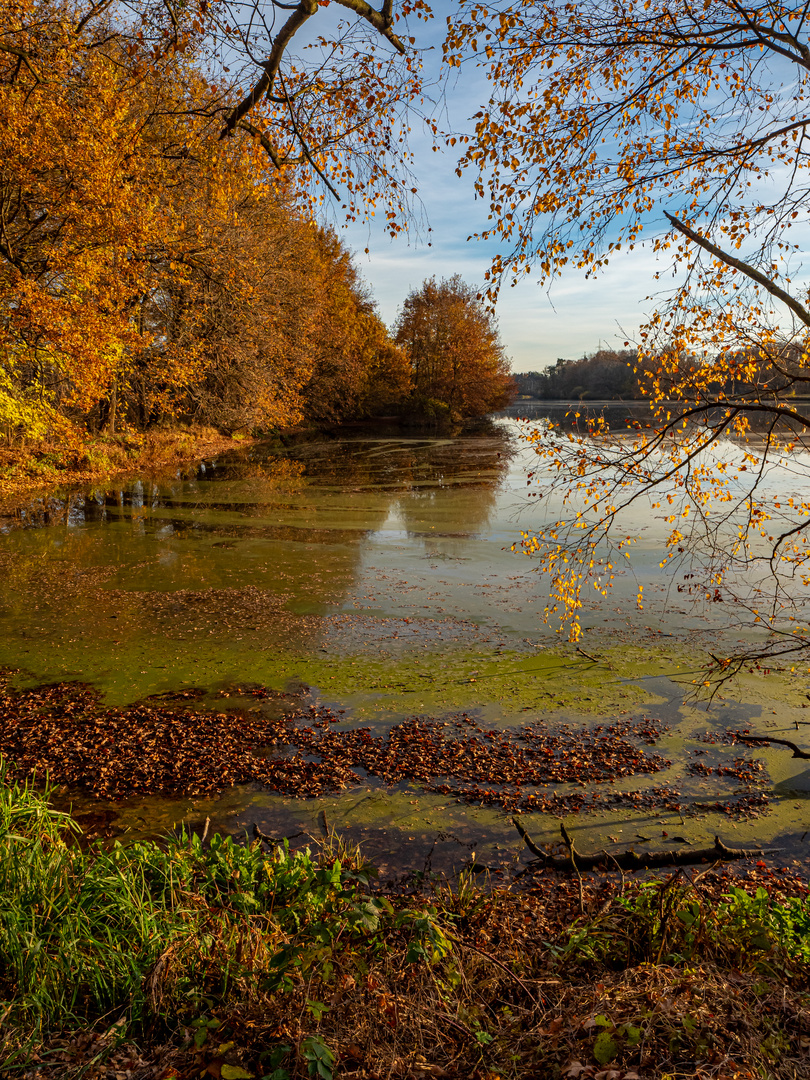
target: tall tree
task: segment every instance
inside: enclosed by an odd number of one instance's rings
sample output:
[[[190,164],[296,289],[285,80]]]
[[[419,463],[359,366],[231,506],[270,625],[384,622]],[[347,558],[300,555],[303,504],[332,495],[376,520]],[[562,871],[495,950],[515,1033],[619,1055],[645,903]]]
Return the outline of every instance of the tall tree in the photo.
[[[204,50],[187,39],[166,50],[103,10],[85,9],[69,0],[27,0],[9,9],[0,47],[0,418],[5,432],[41,436],[70,420],[114,432],[123,422],[140,428],[177,414],[232,429],[274,428],[298,421],[313,400],[312,380],[321,379],[320,417],[362,414],[407,391],[407,366],[360,289],[350,258],[334,236],[318,227],[290,169],[278,169],[258,142],[242,132],[222,141],[218,138],[229,99],[219,82],[212,84],[203,72]]]
[[[598,574],[609,581],[612,537],[621,551],[629,544],[619,525],[622,507],[644,494],[663,507],[671,526],[664,563],[697,553],[707,597],[720,587],[772,631],[771,648],[793,654],[810,648],[806,587],[810,584],[809,501],[800,493],[789,501],[763,491],[767,463],[788,452],[792,467],[804,471],[804,459],[792,451],[804,443],[810,415],[792,395],[810,384],[810,309],[805,278],[798,265],[807,196],[810,53],[807,30],[808,6],[726,0],[602,0],[496,3],[462,0],[445,47],[451,66],[473,51],[489,77],[492,97],[476,118],[475,132],[460,169],[475,169],[478,194],[490,193],[493,235],[507,246],[491,267],[490,286],[536,267],[547,280],[569,265],[594,274],[620,249],[633,247],[652,229],[652,248],[679,283],[641,330],[641,353],[657,358],[639,374],[653,406],[649,422],[631,445],[613,440],[604,429],[572,443],[535,436],[538,452],[553,462],[557,485],[576,497],[576,511],[526,540],[555,576],[558,607],[576,628],[581,587]],[[740,451],[717,450],[720,439],[736,438]]]
[[[37,398],[39,421],[50,409],[85,410],[114,387],[128,351],[137,347],[138,333],[131,317],[131,303],[149,287],[151,269],[147,253],[166,226],[164,208],[157,194],[171,166],[150,140],[150,122],[169,103],[154,69],[144,70],[114,42],[107,48],[93,48],[101,39],[75,32],[72,9],[62,3],[19,3],[8,10],[0,56],[0,346],[4,387],[0,392],[0,408],[8,422],[34,423],[30,410],[20,412],[21,403]]]
[[[425,411],[438,404],[459,418],[479,416],[503,407],[513,399],[515,390],[494,317],[480,301],[475,290],[457,276],[438,282],[432,277],[407,296],[396,324],[396,340],[407,352],[410,359],[414,387],[412,405],[418,410]]]

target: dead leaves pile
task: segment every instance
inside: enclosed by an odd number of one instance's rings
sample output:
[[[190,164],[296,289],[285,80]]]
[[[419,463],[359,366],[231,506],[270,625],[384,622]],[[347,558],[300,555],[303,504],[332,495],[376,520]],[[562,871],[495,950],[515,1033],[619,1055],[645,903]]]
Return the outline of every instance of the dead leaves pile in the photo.
[[[26,690],[13,689],[9,671],[0,678],[0,751],[17,777],[48,775],[53,783],[79,787],[100,798],[116,800],[135,795],[200,796],[237,784],[257,783],[286,796],[307,798],[370,783],[394,784],[418,782],[426,789],[464,802],[498,806],[511,811],[540,811],[558,816],[591,810],[621,808],[684,811],[691,809],[671,786],[659,785],[628,792],[605,787],[615,780],[658,773],[671,763],[649,748],[665,729],[658,721],[645,718],[579,728],[561,726],[552,731],[535,723],[512,729],[490,728],[464,713],[444,719],[409,717],[383,732],[341,726],[343,715],[326,707],[302,707],[293,697],[262,688],[233,687],[230,693],[259,701],[285,697],[288,712],[261,707],[211,711],[194,704],[205,693],[191,690],[157,696],[127,707],[108,707],[91,687],[78,683],[62,683]],[[692,805],[737,816],[760,812],[767,803],[767,795],[739,793],[728,802]],[[733,763],[741,779],[756,775],[756,763]],[[563,784],[575,790],[543,791],[543,786]]]
[[[430,786],[439,777],[449,777],[476,785],[476,802],[488,794],[496,803],[503,794],[501,805],[511,805],[512,793],[501,790],[503,786],[514,789],[551,783],[603,783],[625,776],[656,773],[671,763],[659,754],[647,754],[629,740],[633,738],[649,742],[660,729],[650,720],[576,729],[557,727],[553,733],[534,725],[509,730],[484,728],[478,721],[463,713],[443,721],[413,716],[393,726],[385,736],[375,736],[368,727],[346,731],[334,729],[335,713],[323,707],[311,727],[299,728],[294,737],[298,748],[332,761],[341,760],[391,784],[404,780],[418,780]],[[486,784],[498,785],[498,790],[486,791]]]
[[[34,775],[43,780],[46,773],[54,783],[78,786],[101,798],[118,799],[134,794],[199,795],[237,784],[258,781],[280,790],[298,790],[305,794],[319,794],[334,787],[335,771],[294,754],[287,757],[262,757],[262,751],[273,748],[284,733],[282,725],[250,713],[216,713],[144,703],[124,708],[106,707],[92,689],[77,683],[63,683],[33,690],[13,691],[6,680],[0,687],[0,749],[17,777]]]
[[[729,777],[739,780],[743,783],[751,785],[764,783],[768,777],[763,762],[757,759],[737,758],[729,764],[708,765],[703,762],[692,762],[687,765],[687,772],[691,775],[710,777],[712,776]]]

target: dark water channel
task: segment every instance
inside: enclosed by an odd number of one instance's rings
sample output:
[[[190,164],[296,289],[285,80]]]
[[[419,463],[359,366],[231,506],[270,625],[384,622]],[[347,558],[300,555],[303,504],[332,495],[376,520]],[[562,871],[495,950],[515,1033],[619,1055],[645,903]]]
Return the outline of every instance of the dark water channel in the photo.
[[[596,726],[625,725],[624,743],[668,762],[654,773],[619,773],[594,785],[568,776],[541,784],[511,784],[522,809],[531,811],[527,798],[569,800],[552,813],[530,813],[523,819],[538,843],[556,841],[562,816],[581,849],[656,848],[710,842],[716,832],[731,846],[779,842],[786,861],[805,858],[810,773],[781,750],[745,748],[722,741],[722,732],[741,726],[774,734],[793,732],[804,717],[806,679],[786,675],[747,675],[710,707],[689,699],[704,651],[726,628],[723,611],[686,608],[659,567],[661,528],[640,510],[635,566],[610,597],[585,609],[586,637],[577,651],[542,622],[546,582],[512,546],[539,511],[526,500],[526,473],[534,463],[513,419],[505,418],[454,439],[359,432],[308,438],[285,448],[258,446],[202,465],[189,475],[149,477],[30,500],[0,517],[0,666],[15,669],[16,688],[71,681],[94,687],[104,704],[119,708],[166,696],[202,713],[283,717],[285,710],[331,709],[339,734],[367,727],[374,738],[389,739],[410,716],[447,722],[446,738],[498,746],[498,734],[530,725],[533,748],[562,729],[568,742],[552,753],[569,757]],[[182,822],[243,833],[255,825],[272,835],[321,834],[324,822],[355,841],[390,875],[429,865],[445,873],[471,862],[509,869],[527,860],[492,776],[477,784],[434,775],[430,782],[357,766],[357,781],[313,799],[258,783],[218,784],[202,795],[135,794],[115,799],[95,798],[79,783],[60,788],[56,797],[74,808],[90,834],[136,837],[164,832]],[[743,779],[725,770],[742,757],[763,766]],[[641,613],[631,605],[639,581],[656,601]],[[596,792],[597,802],[577,807],[576,798]],[[588,752],[592,767],[603,752],[595,743]]]

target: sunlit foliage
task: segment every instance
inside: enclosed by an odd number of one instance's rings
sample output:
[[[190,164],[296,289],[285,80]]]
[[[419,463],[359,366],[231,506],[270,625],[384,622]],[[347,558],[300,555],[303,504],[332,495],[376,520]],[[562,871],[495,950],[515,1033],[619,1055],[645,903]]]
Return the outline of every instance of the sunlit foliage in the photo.
[[[572,267],[593,275],[648,234],[663,274],[673,272],[677,284],[671,295],[654,297],[652,314],[640,333],[640,381],[652,404],[650,417],[634,437],[617,439],[598,422],[590,433],[537,430],[530,437],[553,476],[550,487],[559,493],[545,527],[525,537],[525,549],[540,554],[555,580],[557,606],[576,639],[582,591],[587,582],[602,590],[634,539],[622,524],[622,510],[635,500],[666,517],[670,530],[662,566],[688,554],[707,600],[735,599],[767,626],[778,653],[808,646],[801,609],[810,579],[804,458],[797,452],[810,418],[796,395],[808,392],[808,292],[798,261],[808,191],[806,129],[810,90],[805,5],[667,0],[588,0],[582,3],[484,3],[462,0],[446,41],[446,57],[454,67],[474,53],[490,81],[491,99],[480,111],[460,171],[473,170],[478,194],[491,200],[491,225],[484,235],[505,245],[490,271],[490,291],[535,267],[547,280]],[[768,470],[784,452],[799,475],[792,496],[767,495]]]
[[[388,372],[396,351],[359,286],[356,272],[337,240],[317,227],[300,193],[306,185],[291,169],[279,169],[258,140],[240,128],[230,138],[220,139],[231,91],[204,75],[203,27],[162,50],[153,14],[132,25],[132,12],[55,0],[30,0],[5,6],[0,53],[0,420],[5,438],[44,438],[71,421],[78,429],[144,428],[177,416],[233,429],[271,429],[300,420],[308,400],[306,388],[324,372],[324,349],[341,353],[340,416],[365,411],[375,399],[375,370]]]
[[[443,410],[458,418],[480,416],[505,406],[514,397],[514,388],[494,317],[479,300],[475,291],[458,276],[437,283],[434,277],[409,294],[397,321],[396,340],[410,358],[413,382],[412,408],[427,415]]]

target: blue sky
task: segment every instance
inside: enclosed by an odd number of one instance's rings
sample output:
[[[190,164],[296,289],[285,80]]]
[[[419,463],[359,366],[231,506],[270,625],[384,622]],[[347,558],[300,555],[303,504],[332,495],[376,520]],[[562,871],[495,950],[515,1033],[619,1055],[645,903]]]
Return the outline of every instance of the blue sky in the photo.
[[[622,348],[625,340],[632,339],[645,314],[653,305],[644,299],[662,286],[652,281],[656,265],[652,253],[642,247],[621,256],[597,279],[585,280],[584,274],[572,272],[546,287],[531,277],[503,291],[497,309],[502,340],[515,372],[541,369],[562,357],[573,359],[601,347]],[[431,230],[429,247],[425,235],[391,241],[383,228],[354,225],[340,229],[343,239],[355,253],[357,265],[374,292],[382,318],[391,325],[407,293],[431,276],[442,278],[458,273],[470,284],[480,286],[497,245],[466,238],[487,225],[487,203],[474,197],[472,172],[466,172],[460,179],[455,172],[457,156],[454,152],[432,152],[430,140],[414,130],[412,140],[419,191]],[[462,69],[454,84],[445,88],[441,125],[457,131],[471,131],[471,117],[488,97],[486,81],[473,64]],[[437,64],[444,27],[443,3],[434,3],[435,19],[427,28],[423,22],[412,28],[422,42],[435,44],[423,55],[428,75]]]
[[[667,230],[662,204],[645,221],[647,242],[614,257],[609,267],[595,279],[573,271],[547,285],[530,276],[514,288],[503,289],[497,310],[502,340],[515,372],[541,369],[561,357],[572,359],[602,347],[622,348],[626,340],[634,342],[639,327],[656,305],[649,294],[665,292],[676,284],[651,251],[652,237]],[[382,318],[391,326],[408,292],[429,277],[446,278],[458,273],[471,285],[482,287],[486,270],[497,249],[494,241],[483,242],[466,239],[487,226],[487,202],[474,198],[473,173],[456,176],[456,152],[449,150],[434,154],[431,140],[415,129],[411,137],[415,176],[431,232],[429,245],[425,234],[391,240],[383,227],[354,224],[344,228],[337,206],[327,215],[355,255],[358,268],[371,286]],[[489,98],[488,83],[472,57],[444,88],[439,111],[440,127],[456,132],[472,132],[472,116]],[[434,19],[429,23],[414,19],[408,29],[421,49],[427,81],[439,73],[446,14],[457,7],[453,0],[433,0]],[[322,12],[318,30],[328,33],[330,17],[336,23],[346,11],[335,6]],[[792,94],[792,72],[786,71],[782,92]],[[668,205],[678,213],[677,191],[672,190]],[[804,270],[793,267],[794,289]],[[662,281],[654,281],[655,271],[662,271]],[[767,181],[771,187],[778,170]]]
[[[651,253],[640,249],[618,258],[600,278],[585,281],[584,275],[572,272],[545,287],[531,278],[503,291],[496,307],[502,340],[515,372],[541,369],[561,357],[573,359],[602,347],[621,348],[634,334],[651,304],[644,299],[656,288],[652,278],[656,264]],[[382,318],[391,325],[407,293],[429,276],[449,277],[458,272],[469,283],[480,286],[490,259],[486,245],[475,241],[466,242],[470,219],[480,211],[464,181],[454,182],[455,205],[448,205],[445,196],[452,180],[443,189],[434,169],[421,187],[433,232],[431,248],[424,242],[390,241],[383,231],[356,226],[343,230],[343,237],[356,254],[356,263],[374,292]]]

